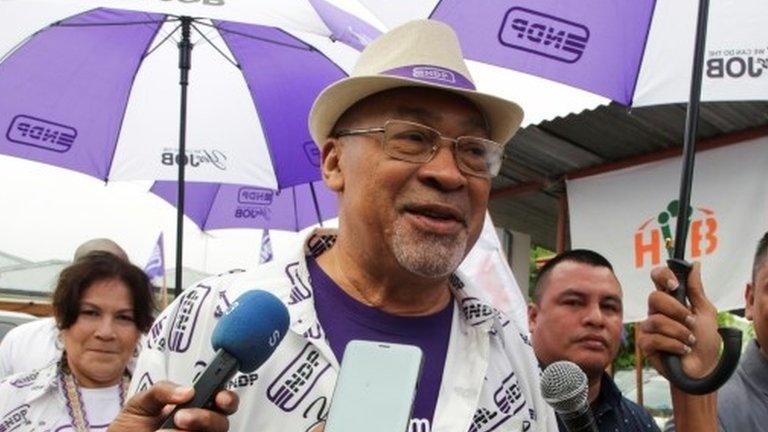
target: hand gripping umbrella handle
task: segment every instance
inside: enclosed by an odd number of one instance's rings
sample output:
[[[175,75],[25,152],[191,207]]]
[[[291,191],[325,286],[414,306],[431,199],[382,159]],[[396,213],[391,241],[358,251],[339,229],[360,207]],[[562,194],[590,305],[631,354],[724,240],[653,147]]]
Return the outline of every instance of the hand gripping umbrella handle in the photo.
[[[708,376],[698,379],[691,378],[684,372],[681,360],[679,356],[667,354],[662,356],[662,362],[667,371],[668,377],[672,384],[683,391],[690,394],[699,395],[710,393],[716,390],[728,380],[737,366],[741,352],[742,331],[732,328],[722,327],[717,330],[723,340],[723,352],[716,367]],[[675,275],[680,285],[672,294],[681,304],[686,305],[686,296],[688,276],[692,268],[692,264],[680,259],[669,259],[668,265]]]

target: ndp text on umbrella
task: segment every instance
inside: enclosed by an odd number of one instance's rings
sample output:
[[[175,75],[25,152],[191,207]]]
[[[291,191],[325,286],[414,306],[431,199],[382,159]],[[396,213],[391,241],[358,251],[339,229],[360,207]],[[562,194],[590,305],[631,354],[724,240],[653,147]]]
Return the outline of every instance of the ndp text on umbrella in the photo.
[[[268,205],[272,204],[275,192],[271,190],[267,189],[252,187],[242,187],[238,192],[238,202],[242,204],[259,205]]]
[[[514,7],[507,12],[500,28],[498,38],[500,43],[511,48],[517,49],[567,63],[575,63],[580,59],[587,46],[590,34],[589,29],[584,25],[543,13],[520,7]]]
[[[72,127],[46,120],[24,115],[17,115],[13,119],[5,135],[9,141],[24,145],[40,148],[46,150],[63,153],[69,150],[74,143],[77,136],[77,130]]]

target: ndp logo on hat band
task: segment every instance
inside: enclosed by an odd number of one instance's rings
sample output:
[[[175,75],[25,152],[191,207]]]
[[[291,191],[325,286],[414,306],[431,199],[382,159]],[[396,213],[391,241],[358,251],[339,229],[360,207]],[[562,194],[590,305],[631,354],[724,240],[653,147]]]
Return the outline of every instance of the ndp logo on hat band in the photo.
[[[414,67],[412,75],[414,78],[423,79],[446,82],[452,84],[456,84],[456,79],[454,73],[450,71],[443,69],[435,67]]]
[[[431,65],[420,64],[400,67],[383,72],[381,74],[413,79],[437,84],[466,89],[475,90],[475,86],[468,78],[457,72],[449,69]]]

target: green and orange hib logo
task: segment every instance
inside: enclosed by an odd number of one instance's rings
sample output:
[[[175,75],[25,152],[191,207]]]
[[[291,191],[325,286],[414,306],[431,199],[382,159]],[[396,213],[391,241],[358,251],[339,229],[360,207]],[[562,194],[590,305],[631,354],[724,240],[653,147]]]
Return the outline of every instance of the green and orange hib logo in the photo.
[[[634,263],[636,268],[660,265],[663,251],[667,249],[668,257],[672,257],[673,232],[679,209],[679,201],[673,200],[656,218],[652,217],[643,222],[634,234]],[[714,253],[718,246],[718,239],[717,234],[718,222],[713,210],[701,206],[690,210],[688,241],[688,256],[693,259]]]

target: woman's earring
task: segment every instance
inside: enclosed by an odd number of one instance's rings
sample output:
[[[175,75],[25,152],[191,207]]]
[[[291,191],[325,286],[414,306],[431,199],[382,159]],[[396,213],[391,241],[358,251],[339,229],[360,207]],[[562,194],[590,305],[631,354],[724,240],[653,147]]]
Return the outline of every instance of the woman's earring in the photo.
[[[64,350],[64,345],[63,336],[61,331],[59,331],[55,339],[55,346],[57,350],[62,351]]]

